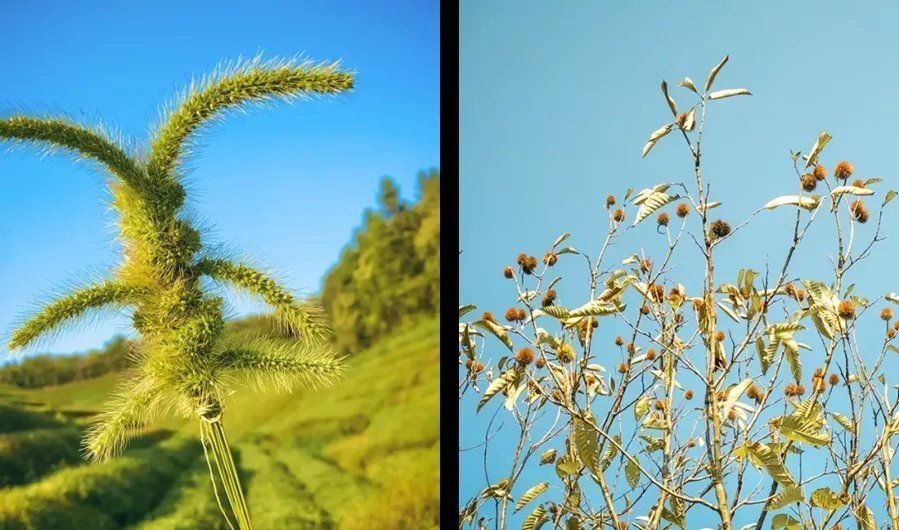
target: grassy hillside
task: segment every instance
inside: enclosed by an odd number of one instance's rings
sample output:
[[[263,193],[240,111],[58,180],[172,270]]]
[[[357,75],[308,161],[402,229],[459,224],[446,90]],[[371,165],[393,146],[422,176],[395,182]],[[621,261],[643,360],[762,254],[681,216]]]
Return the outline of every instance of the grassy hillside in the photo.
[[[256,529],[432,529],[438,526],[439,470],[439,379],[438,322],[428,318],[393,333],[351,358],[347,378],[337,388],[281,394],[242,389],[229,404],[225,420],[247,492]],[[76,434],[116,386],[116,373],[36,391],[0,386],[0,505],[0,530],[60,528],[199,529],[224,529],[200,447],[197,422],[171,418],[119,458],[98,467],[79,461]]]

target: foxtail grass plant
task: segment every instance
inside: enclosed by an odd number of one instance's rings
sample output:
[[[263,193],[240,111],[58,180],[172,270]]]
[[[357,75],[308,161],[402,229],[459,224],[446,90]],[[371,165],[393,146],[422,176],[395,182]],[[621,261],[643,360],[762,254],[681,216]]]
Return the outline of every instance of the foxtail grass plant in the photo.
[[[65,152],[97,164],[110,175],[111,206],[117,214],[123,258],[106,279],[76,289],[48,303],[21,323],[11,334],[7,347],[13,352],[32,346],[74,323],[105,309],[128,309],[138,337],[132,355],[131,373],[82,441],[86,458],[104,462],[122,451],[126,442],[168,410],[197,420],[215,494],[231,529],[252,529],[250,515],[222,422],[226,399],[237,381],[248,377],[257,383],[288,389],[297,384],[309,387],[331,384],[340,377],[342,362],[330,349],[330,330],[323,311],[313,300],[299,299],[267,273],[209,250],[185,210],[184,161],[198,132],[228,111],[245,109],[250,104],[336,94],[353,89],[354,76],[337,65],[296,60],[263,62],[258,57],[218,71],[190,85],[177,104],[164,113],[145,150],[129,148],[101,127],[79,124],[67,118],[15,115],[0,120],[0,139]],[[284,340],[225,333],[224,301],[212,287],[225,285],[263,299],[290,338]]]

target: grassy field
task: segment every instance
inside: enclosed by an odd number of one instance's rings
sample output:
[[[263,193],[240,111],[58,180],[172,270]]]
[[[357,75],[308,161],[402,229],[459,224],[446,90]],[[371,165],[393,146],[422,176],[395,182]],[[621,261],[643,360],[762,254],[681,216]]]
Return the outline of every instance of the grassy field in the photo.
[[[347,377],[338,387],[316,391],[299,391],[289,394],[242,389],[230,402],[224,419],[243,479],[256,529],[430,530],[438,527],[439,485],[439,327],[432,318],[405,328],[351,358]],[[69,528],[155,530],[226,529],[211,490],[208,472],[198,440],[198,422],[171,418],[136,442],[125,454],[104,465],[88,465],[80,460],[77,435],[116,384],[115,373],[100,378],[40,390],[0,389],[0,529],[35,530]]]

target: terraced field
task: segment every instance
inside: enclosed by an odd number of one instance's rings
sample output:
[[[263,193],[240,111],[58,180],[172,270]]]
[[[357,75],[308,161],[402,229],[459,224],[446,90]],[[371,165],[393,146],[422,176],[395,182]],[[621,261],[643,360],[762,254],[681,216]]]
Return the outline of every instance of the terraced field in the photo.
[[[225,418],[257,529],[389,529],[430,530],[438,527],[439,471],[438,323],[432,318],[407,327],[352,358],[347,379],[338,387],[322,391],[302,391],[291,394],[259,393],[247,387],[233,398]],[[81,462],[78,443],[81,431],[116,383],[115,373],[96,379],[40,390],[24,390],[0,386],[0,530],[36,530],[70,528],[151,530],[226,529],[214,498],[198,438],[198,424],[173,417],[135,442],[124,455],[100,466]]]

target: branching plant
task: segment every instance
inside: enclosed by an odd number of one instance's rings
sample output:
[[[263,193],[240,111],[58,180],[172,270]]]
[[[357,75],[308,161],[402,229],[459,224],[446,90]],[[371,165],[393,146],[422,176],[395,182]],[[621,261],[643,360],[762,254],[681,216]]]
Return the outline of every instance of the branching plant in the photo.
[[[899,430],[899,394],[885,368],[899,350],[895,339],[899,325],[892,308],[899,296],[885,293],[869,299],[856,293],[849,277],[880,241],[883,209],[898,193],[892,190],[875,199],[880,178],[855,179],[853,165],[841,160],[828,171],[821,155],[831,136],[821,131],[808,153],[790,152],[795,183],[734,227],[715,213],[725,198],[715,196],[703,170],[703,133],[709,113],[724,99],[751,94],[745,89],[713,90],[715,80],[728,58],[712,68],[702,88],[687,77],[677,84],[696,102],[682,112],[663,81],[661,89],[672,120],[650,134],[643,156],[667,136],[682,138],[690,163],[691,179],[626,192],[620,208],[616,196],[607,196],[608,229],[595,255],[564,246],[568,232],[559,237],[541,259],[522,253],[503,273],[517,298],[501,318],[487,312],[470,321],[471,305],[459,308],[460,400],[473,391],[480,394],[476,409],[483,414],[504,396],[496,415],[510,415],[516,428],[506,462],[484,462],[485,488],[460,506],[459,527],[506,529],[513,512],[527,513],[520,528],[613,529],[637,528],[804,529],[836,530],[851,523],[860,529],[899,528],[899,507],[894,493],[899,472],[892,464]],[[780,259],[725,274],[717,267],[733,236],[772,210],[792,209],[788,245]],[[812,277],[793,259],[814,224],[833,241],[829,248],[804,248],[804,255],[828,256],[830,272],[824,277]],[[662,242],[652,256],[638,251],[614,263],[609,249],[628,245],[626,237],[636,225],[654,222]],[[550,275],[558,260],[584,260],[586,278],[579,299],[562,300],[555,289],[573,281]],[[511,353],[496,360],[490,351],[503,345]],[[483,443],[483,453],[496,435],[491,423]],[[698,267],[677,267],[691,256]],[[555,474],[541,471],[539,466],[553,466]]]
[[[318,386],[333,383],[341,374],[341,359],[330,350],[328,323],[318,304],[298,298],[268,274],[246,263],[234,262],[208,249],[186,212],[182,164],[198,131],[229,111],[272,100],[337,94],[353,88],[353,75],[331,64],[290,61],[263,62],[258,58],[223,70],[191,86],[155,129],[147,151],[130,150],[100,127],[83,126],[65,118],[17,116],[0,119],[0,139],[64,151],[102,166],[112,177],[109,182],[123,253],[122,261],[106,279],[71,291],[30,316],[12,333],[8,344],[11,351],[29,347],[75,322],[104,309],[127,309],[140,338],[132,356],[132,373],[82,443],[86,454],[95,461],[107,460],[121,451],[128,440],[166,411],[171,410],[198,421],[216,496],[230,528],[251,529],[250,516],[223,426],[224,402],[238,379],[250,376],[261,384]],[[225,332],[224,298],[215,295],[214,284],[227,285],[262,299],[271,308],[289,339],[249,337]],[[222,503],[218,489],[224,490],[228,510]]]

